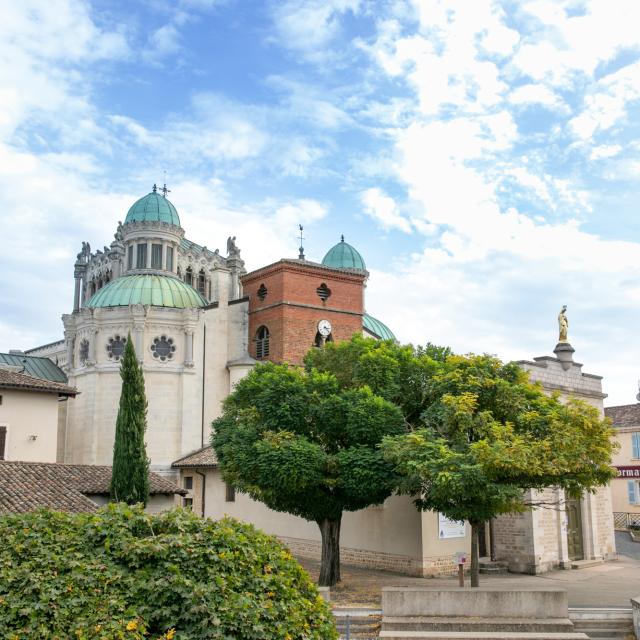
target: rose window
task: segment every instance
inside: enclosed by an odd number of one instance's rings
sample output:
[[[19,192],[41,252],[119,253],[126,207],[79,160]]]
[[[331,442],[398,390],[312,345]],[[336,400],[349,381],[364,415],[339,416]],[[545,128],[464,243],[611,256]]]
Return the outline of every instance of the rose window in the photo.
[[[118,335],[115,336],[109,339],[106,348],[109,358],[116,361],[119,361],[124,352],[125,347],[127,339]]]
[[[173,342],[173,339],[163,335],[155,338],[151,347],[154,358],[164,361],[172,359],[176,348]]]

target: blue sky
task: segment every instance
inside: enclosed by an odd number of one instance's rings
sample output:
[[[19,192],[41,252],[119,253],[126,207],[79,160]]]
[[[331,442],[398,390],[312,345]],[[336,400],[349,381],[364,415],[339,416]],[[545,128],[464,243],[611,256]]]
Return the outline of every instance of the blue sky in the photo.
[[[250,269],[284,256],[296,256],[297,223],[305,225],[307,257],[319,260],[342,233],[363,255],[371,272],[367,293],[367,310],[387,323],[402,341],[447,343],[458,351],[490,352],[510,360],[550,354],[557,340],[556,316],[562,304],[568,304],[571,341],[586,371],[603,375],[609,404],[633,402],[640,371],[640,347],[635,337],[640,307],[640,222],[637,216],[640,172],[640,4],[635,0],[473,2],[392,0],[164,1],[0,0],[0,209],[3,251],[0,255],[0,350],[24,348],[61,338],[61,314],[71,311],[73,259],[85,239],[95,248],[107,245],[131,203],[166,177],[188,237],[213,249],[234,234]]]

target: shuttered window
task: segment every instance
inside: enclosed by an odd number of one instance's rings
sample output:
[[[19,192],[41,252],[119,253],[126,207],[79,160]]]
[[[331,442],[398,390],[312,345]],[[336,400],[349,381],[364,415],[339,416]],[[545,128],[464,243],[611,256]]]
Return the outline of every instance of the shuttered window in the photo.
[[[632,449],[633,453],[632,454],[633,458],[637,458],[640,459],[640,432],[631,433],[632,437]]]
[[[7,426],[0,426],[0,460],[5,460],[5,452],[6,440]]]
[[[265,326],[261,326],[258,330],[256,336],[256,359],[263,359],[269,356],[269,338],[270,336],[268,328]]]
[[[629,503],[633,505],[640,504],[640,499],[638,488],[638,483],[632,480],[628,480],[628,493]]]

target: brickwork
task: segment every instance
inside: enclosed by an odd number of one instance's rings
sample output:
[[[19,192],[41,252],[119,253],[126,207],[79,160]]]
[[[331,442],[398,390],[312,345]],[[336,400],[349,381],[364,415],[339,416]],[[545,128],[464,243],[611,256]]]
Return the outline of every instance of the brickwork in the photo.
[[[260,326],[267,326],[270,335],[268,360],[301,364],[304,355],[315,343],[318,322],[323,319],[329,320],[332,326],[331,339],[335,341],[348,340],[353,334],[362,332],[363,292],[366,273],[331,268],[304,261],[283,260],[243,276],[243,292],[249,299],[249,353],[256,358],[256,336]],[[324,301],[316,290],[324,284],[330,292],[329,297]]]
[[[418,558],[402,555],[385,553],[377,551],[341,547],[340,552],[341,562],[348,564],[369,568],[398,572],[408,575],[423,577],[452,575],[456,574],[458,569],[452,555]],[[321,544],[317,541],[279,536],[280,540],[287,545],[293,554],[299,557],[319,560],[321,556]]]

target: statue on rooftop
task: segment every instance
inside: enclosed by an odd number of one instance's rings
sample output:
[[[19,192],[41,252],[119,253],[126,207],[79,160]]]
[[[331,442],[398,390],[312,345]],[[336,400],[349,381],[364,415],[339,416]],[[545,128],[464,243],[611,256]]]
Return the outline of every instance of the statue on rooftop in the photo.
[[[558,316],[559,332],[559,343],[568,343],[568,329],[569,325],[567,316],[566,315],[567,305],[563,305],[563,306]]]
[[[229,257],[239,257],[240,251],[236,245],[235,241],[236,237],[235,236],[227,238],[227,253]]]

